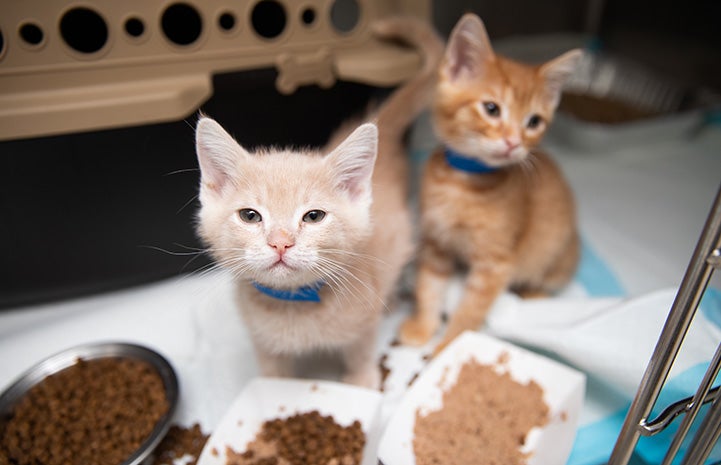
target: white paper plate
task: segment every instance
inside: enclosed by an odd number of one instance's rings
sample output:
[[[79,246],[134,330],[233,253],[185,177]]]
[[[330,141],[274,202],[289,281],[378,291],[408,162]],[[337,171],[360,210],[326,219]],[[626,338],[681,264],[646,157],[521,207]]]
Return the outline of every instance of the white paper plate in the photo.
[[[549,423],[542,428],[534,428],[529,434],[523,450],[531,452],[528,465],[564,465],[569,455],[574,441],[578,418],[582,406],[585,389],[585,375],[560,363],[500,340],[475,332],[466,332],[461,335],[441,353],[433,359],[408,390],[391,417],[379,443],[378,456],[384,465],[415,465],[412,442],[415,418],[418,408],[422,413],[441,409],[443,392],[454,384],[462,366],[473,358],[480,364],[497,366],[500,355],[504,358],[503,368],[507,368],[513,379],[524,384],[533,379],[544,390],[544,400],[549,409]]]
[[[376,450],[378,441],[377,421],[381,399],[381,392],[335,382],[290,379],[256,378],[249,382],[241,393],[235,400],[207,442],[198,460],[197,465],[226,465],[226,447],[229,446],[238,453],[244,452],[248,443],[254,440],[264,421],[280,418],[286,418],[299,413],[305,413],[316,410],[323,415],[331,415],[338,425],[348,426],[357,420],[361,423],[362,429],[366,436],[366,443],[363,456],[363,465],[377,464]]]

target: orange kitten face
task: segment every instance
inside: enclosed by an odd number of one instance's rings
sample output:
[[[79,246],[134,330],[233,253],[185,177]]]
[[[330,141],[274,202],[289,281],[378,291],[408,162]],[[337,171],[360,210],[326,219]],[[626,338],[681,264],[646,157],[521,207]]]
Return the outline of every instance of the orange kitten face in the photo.
[[[562,85],[572,72],[581,54],[577,49],[539,66],[524,65],[504,58],[494,54],[482,23],[477,16],[470,14],[462,18],[451,33],[441,71],[434,107],[434,122],[437,134],[448,147],[466,156],[477,158],[490,166],[498,167],[522,161],[528,156],[530,150],[539,143],[552,119],[560,97]]]

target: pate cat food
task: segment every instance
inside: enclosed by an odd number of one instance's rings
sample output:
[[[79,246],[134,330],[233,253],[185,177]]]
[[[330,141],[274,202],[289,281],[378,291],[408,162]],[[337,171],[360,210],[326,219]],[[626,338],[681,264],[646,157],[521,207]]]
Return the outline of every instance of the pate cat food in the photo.
[[[472,360],[462,366],[455,384],[443,394],[443,407],[426,415],[416,412],[413,447],[417,465],[497,465],[525,465],[527,457],[521,450],[529,431],[534,427],[541,427],[549,421],[549,409],[543,399],[543,390],[535,381],[523,384],[512,379],[509,373],[498,374],[493,366],[482,365]]]
[[[12,417],[0,427],[0,463],[19,465],[112,465],[122,463],[149,437],[156,424],[169,407],[162,380],[154,367],[142,361],[122,358],[104,358],[89,360],[80,360],[75,364],[45,379],[30,389],[13,410]]]
[[[323,416],[317,411],[294,415],[285,419],[276,419],[265,422],[255,439],[249,443],[245,452],[239,453],[227,447],[227,465],[357,465],[361,463],[363,449],[365,445],[365,438],[360,422],[356,421],[346,428],[338,424],[331,416]]]

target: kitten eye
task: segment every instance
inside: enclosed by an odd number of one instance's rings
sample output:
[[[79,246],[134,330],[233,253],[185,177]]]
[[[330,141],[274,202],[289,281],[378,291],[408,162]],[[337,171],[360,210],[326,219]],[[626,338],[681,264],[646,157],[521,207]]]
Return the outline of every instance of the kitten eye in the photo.
[[[490,116],[495,118],[499,117],[501,113],[501,109],[500,108],[496,103],[491,101],[486,101],[488,102],[483,102],[482,105],[486,113]]]
[[[241,220],[247,223],[257,223],[262,221],[261,215],[256,211],[252,209],[244,209],[238,210],[238,214]]]
[[[306,213],[303,217],[303,221],[309,223],[317,223],[323,220],[326,214],[323,210],[311,210]]]
[[[540,126],[543,121],[543,119],[540,115],[536,114],[533,114],[528,120],[527,124],[527,128],[532,129],[534,129]]]

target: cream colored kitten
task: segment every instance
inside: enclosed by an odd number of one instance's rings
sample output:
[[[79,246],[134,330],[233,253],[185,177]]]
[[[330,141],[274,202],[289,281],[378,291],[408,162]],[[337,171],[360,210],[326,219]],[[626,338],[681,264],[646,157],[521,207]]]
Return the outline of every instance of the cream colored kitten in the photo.
[[[410,216],[406,203],[408,161],[402,141],[405,130],[427,103],[443,48],[441,42],[429,26],[419,21],[396,19],[377,24],[376,33],[386,36],[397,36],[419,47],[427,61],[418,76],[394,92],[378,111],[377,124],[347,125],[332,138],[326,149],[301,151],[267,149],[251,153],[238,144],[216,121],[203,117],[197,124],[197,152],[201,173],[198,232],[219,264],[230,270],[236,279],[237,303],[252,338],[262,374],[272,376],[292,376],[295,357],[315,351],[339,350],[346,367],[345,382],[377,388],[381,379],[375,357],[376,332],[387,301],[413,251]]]
[[[433,109],[435,131],[443,146],[436,150],[427,163],[421,185],[422,242],[416,288],[417,310],[401,327],[400,340],[407,344],[422,344],[428,341],[440,326],[440,318],[447,282],[459,266],[467,270],[463,298],[451,318],[438,351],[464,330],[477,329],[483,324],[488,310],[500,293],[511,288],[524,295],[548,295],[561,289],[572,277],[579,256],[573,195],[561,172],[549,156],[536,148],[551,121],[560,98],[563,83],[573,70],[582,53],[576,49],[539,66],[521,64],[496,55],[493,51],[482,22],[476,15],[468,14],[462,18],[451,33],[440,73]]]

